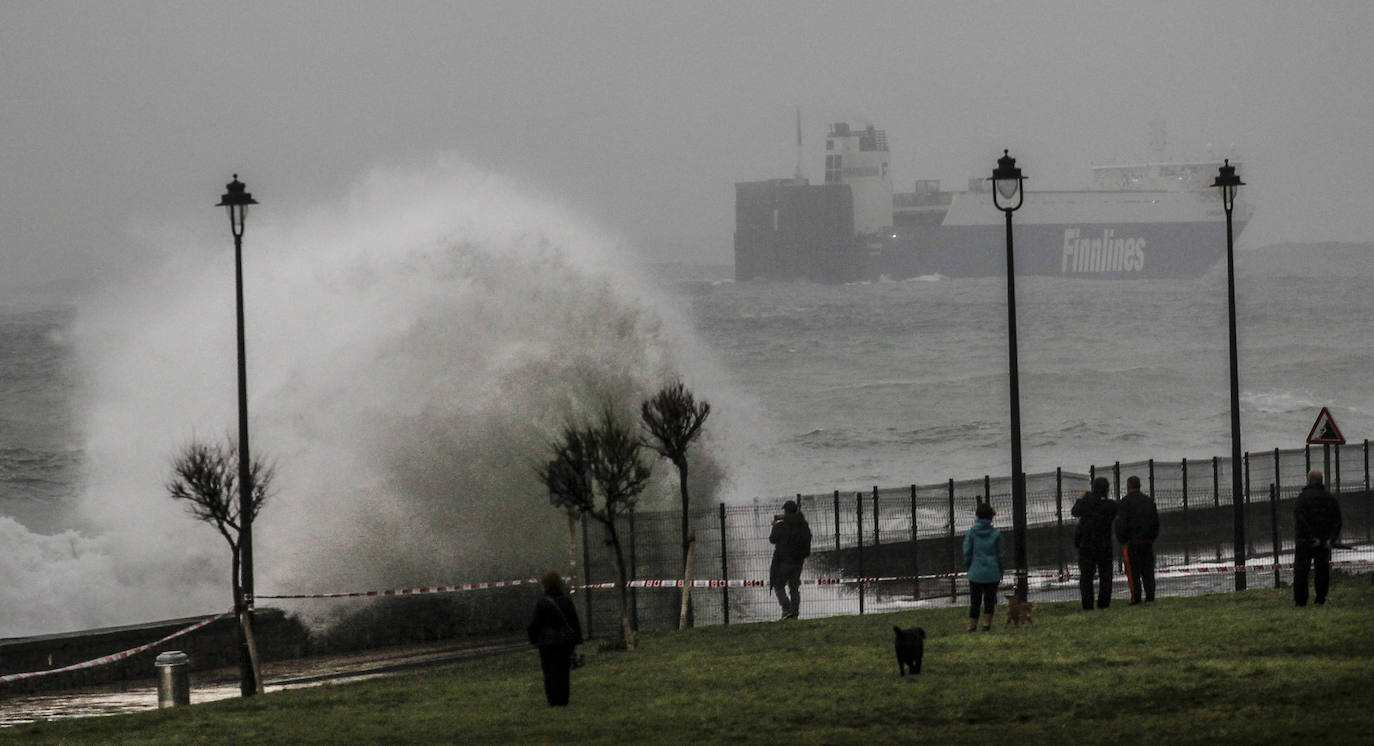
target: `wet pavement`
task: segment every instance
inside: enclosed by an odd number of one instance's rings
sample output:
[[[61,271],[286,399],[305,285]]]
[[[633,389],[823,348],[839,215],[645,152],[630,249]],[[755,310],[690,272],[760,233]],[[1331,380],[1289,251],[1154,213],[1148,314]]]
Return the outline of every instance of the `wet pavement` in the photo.
[[[263,666],[264,690],[268,693],[304,687],[354,682],[442,664],[528,649],[528,643],[518,637],[479,641],[459,641],[409,646],[268,663]],[[0,727],[37,721],[118,714],[158,709],[157,685],[154,678],[131,685],[112,685],[0,698]],[[192,673],[190,677],[192,705],[240,696],[238,668],[227,668]]]

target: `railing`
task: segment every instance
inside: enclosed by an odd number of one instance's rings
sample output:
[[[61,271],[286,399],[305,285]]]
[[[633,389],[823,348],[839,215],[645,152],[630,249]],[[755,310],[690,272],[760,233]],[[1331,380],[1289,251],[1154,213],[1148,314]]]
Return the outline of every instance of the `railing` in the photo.
[[[693,590],[695,620],[699,625],[776,619],[778,606],[766,583],[772,548],[767,539],[773,516],[787,499],[797,500],[813,534],[813,552],[803,577],[802,616],[827,616],[908,607],[915,603],[957,603],[968,588],[962,578],[962,541],[978,501],[989,500],[999,514],[993,524],[1002,530],[1009,562],[1014,555],[1010,477],[987,477],[934,484],[777,497],[750,505],[716,505],[693,511],[695,579],[711,585]],[[1128,475],[1138,476],[1160,511],[1161,533],[1155,547],[1162,596],[1231,590],[1234,531],[1229,458],[1161,462],[1154,460],[1091,466],[1086,473],[1059,471],[1027,475],[1027,552],[1032,598],[1077,599],[1074,519],[1068,515],[1072,503],[1096,475],[1108,477],[1118,498]],[[1246,553],[1254,583],[1272,576],[1276,584],[1292,576],[1280,563],[1291,548],[1293,503],[1311,468],[1323,466],[1327,454],[1318,448],[1250,452],[1243,457]],[[680,511],[639,511],[626,526],[635,579],[656,581],[680,579]],[[1365,443],[1331,448],[1330,489],[1339,496],[1344,518],[1343,539],[1353,542],[1374,541],[1374,496],[1369,487],[1369,446]],[[634,617],[643,628],[676,627],[679,590],[654,587],[633,590]],[[580,593],[579,606],[594,631],[613,629],[614,594],[594,588]],[[614,578],[597,536],[589,537],[581,560],[588,569],[578,583],[608,583]],[[1116,585],[1117,597],[1125,597],[1124,583]]]

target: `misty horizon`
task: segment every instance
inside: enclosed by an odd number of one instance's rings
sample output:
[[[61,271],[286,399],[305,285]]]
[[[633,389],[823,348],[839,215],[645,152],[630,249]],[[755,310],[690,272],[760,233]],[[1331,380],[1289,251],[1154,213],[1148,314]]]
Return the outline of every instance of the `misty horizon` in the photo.
[[[889,133],[894,184],[906,190],[915,179],[935,179],[954,190],[990,172],[1003,148],[1011,149],[1036,189],[1080,187],[1092,165],[1143,160],[1151,155],[1151,122],[1165,123],[1164,155],[1180,159],[1238,157],[1256,215],[1238,248],[1290,241],[1374,242],[1374,230],[1362,220],[1358,164],[1374,143],[1363,76],[1374,56],[1358,33],[1374,21],[1374,7],[1342,1],[1309,8],[1284,2],[1211,2],[1108,5],[1094,3],[719,3],[649,6],[596,3],[569,9],[525,3],[334,7],[244,2],[231,8],[156,2],[11,4],[0,12],[8,141],[0,149],[7,190],[0,207],[0,285],[73,280],[93,284],[170,260],[168,246],[211,245],[228,234],[213,203],[232,173],[239,173],[259,200],[250,233],[344,200],[376,170],[422,169],[455,155],[574,212],[645,261],[723,264],[731,262],[734,182],[790,176],[796,167],[795,111],[802,110],[802,171],[816,181],[822,171],[824,134],[831,121],[871,122]]]

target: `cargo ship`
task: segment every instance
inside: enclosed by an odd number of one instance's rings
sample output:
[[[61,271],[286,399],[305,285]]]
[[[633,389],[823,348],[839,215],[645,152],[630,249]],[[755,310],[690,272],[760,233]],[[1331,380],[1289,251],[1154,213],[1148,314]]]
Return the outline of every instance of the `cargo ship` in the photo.
[[[800,161],[793,178],[736,183],[735,279],[768,279],[838,283],[939,275],[949,277],[1006,276],[1005,217],[993,204],[989,180],[971,178],[966,191],[944,191],[938,180],[917,180],[911,192],[896,192],[891,182],[886,132],[871,125],[856,127],[844,122],[831,125],[826,141],[824,182],[813,185],[803,176]],[[1092,167],[1090,187],[1078,190],[1038,191],[1027,188],[1023,206],[1013,215],[1016,275],[1101,279],[1191,278],[1205,273],[1225,255],[1225,214],[1218,190],[1211,186],[1223,161],[1157,161]],[[1234,237],[1239,237],[1251,215],[1250,207],[1238,200],[1233,212]]]

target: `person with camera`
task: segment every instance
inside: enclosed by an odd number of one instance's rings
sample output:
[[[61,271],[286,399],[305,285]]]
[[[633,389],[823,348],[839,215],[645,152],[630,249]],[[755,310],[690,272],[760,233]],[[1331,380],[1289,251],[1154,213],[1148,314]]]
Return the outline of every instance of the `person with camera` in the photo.
[[[812,535],[807,522],[800,512],[796,502],[789,500],[784,503],[782,514],[775,515],[772,523],[769,540],[775,547],[769,571],[769,587],[774,590],[782,610],[780,621],[799,616],[799,588],[804,559],[810,555]]]
[[[582,631],[575,608],[570,598],[564,594],[562,578],[557,572],[548,572],[540,580],[544,593],[536,603],[533,616],[527,630],[530,642],[538,647],[544,682],[544,689],[549,706],[567,706],[570,698],[570,671],[573,666],[576,646],[583,642]]]
[[[1094,610],[1094,575],[1098,578],[1097,608],[1106,609],[1110,606],[1112,588],[1113,556],[1112,529],[1117,510],[1117,503],[1109,498],[1110,482],[1104,477],[1096,477],[1093,482],[1091,491],[1082,493],[1071,509],[1071,515],[1080,519],[1075,532],[1074,544],[1078,551],[1081,603],[1084,610]]]

